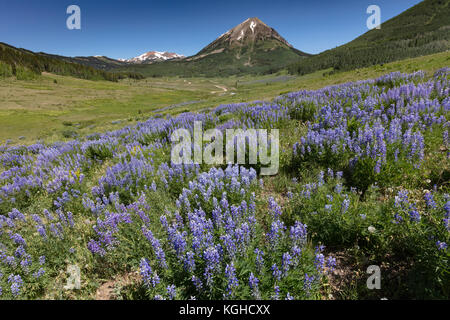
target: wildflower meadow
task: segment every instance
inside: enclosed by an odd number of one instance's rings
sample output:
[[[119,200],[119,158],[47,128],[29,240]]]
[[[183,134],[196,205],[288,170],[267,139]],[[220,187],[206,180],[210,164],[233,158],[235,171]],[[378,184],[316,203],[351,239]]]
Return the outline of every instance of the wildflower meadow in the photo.
[[[0,299],[94,298],[104,282],[125,279],[115,290],[115,299],[254,299],[425,298],[448,299],[450,295],[449,226],[450,204],[449,188],[450,176],[450,68],[444,68],[431,75],[420,71],[410,74],[396,72],[374,79],[340,84],[313,91],[305,90],[284,94],[274,100],[222,105],[198,113],[187,112],[172,116],[158,114],[144,122],[117,130],[50,144],[39,141],[29,145],[0,145]],[[261,163],[245,164],[226,163],[213,165],[203,163],[175,164],[171,162],[172,132],[183,128],[192,133],[197,120],[205,129],[280,129],[279,172],[272,176],[260,176]],[[368,290],[366,269],[372,264],[381,268],[381,289]],[[80,288],[67,286],[78,276]],[[67,272],[74,265],[79,272]]]

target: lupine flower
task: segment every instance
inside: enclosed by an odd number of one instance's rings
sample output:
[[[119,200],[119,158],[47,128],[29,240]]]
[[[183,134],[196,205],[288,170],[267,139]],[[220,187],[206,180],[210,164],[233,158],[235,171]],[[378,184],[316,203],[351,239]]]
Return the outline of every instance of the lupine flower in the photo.
[[[15,252],[15,256],[19,258],[25,255],[26,253],[26,252],[23,246],[19,246],[16,250]]]
[[[277,280],[281,280],[282,272],[281,272],[276,264],[273,264],[271,268],[272,269],[272,273],[273,277]]]
[[[188,272],[192,272],[195,270],[195,266],[194,253],[191,251],[187,252],[186,251],[186,255],[184,261],[184,266],[185,270],[190,271]]]
[[[203,253],[204,259],[206,263],[206,265],[204,275],[207,281],[208,286],[209,285],[213,285],[212,284],[213,271],[216,271],[220,262],[221,257],[220,256],[219,252],[216,247],[208,247]]]
[[[20,264],[25,273],[28,273],[28,268],[32,263],[31,256],[27,254],[25,254]]]
[[[256,277],[255,277],[253,273],[250,273],[249,282],[250,289],[252,289],[254,296],[257,297],[259,293],[258,292],[259,279]]]
[[[286,253],[283,254],[282,261],[282,266],[284,274],[287,274],[292,264],[293,263],[292,258],[290,254],[286,252]]]
[[[172,300],[176,297],[176,289],[175,285],[169,285],[166,289],[169,299]]]
[[[323,254],[321,253],[317,253],[315,257],[314,264],[316,268],[316,270],[320,273],[322,273],[325,266],[325,259]]]
[[[11,288],[11,292],[15,298],[16,297],[19,296],[21,292],[20,291],[23,285],[23,283],[22,278],[18,275],[11,274],[8,278],[8,283],[10,283]]]
[[[144,284],[148,287],[153,286],[151,287],[155,287],[160,281],[160,280],[157,274],[152,269],[147,259],[141,259],[140,268],[140,274],[143,280]]]
[[[103,256],[107,253],[106,252],[100,245],[97,241],[91,240],[90,240],[87,246],[90,251],[94,254],[100,254],[98,255]]]
[[[322,251],[326,248],[325,247],[324,245],[319,245],[315,247],[315,253],[318,254],[322,252],[324,252]]]
[[[443,251],[447,249],[447,244],[445,242],[438,241],[436,242],[436,246],[437,246],[439,251]]]
[[[278,242],[281,237],[284,233],[284,229],[286,228],[284,224],[281,220],[277,220],[273,222],[272,223],[270,231],[267,236],[268,236],[269,242],[272,246],[274,249],[278,244]]]
[[[44,226],[43,225],[39,225],[37,226],[36,227],[36,228],[41,237],[45,240],[47,240],[47,234]]]
[[[232,294],[233,289],[238,287],[239,283],[238,284],[238,280],[236,277],[236,270],[234,266],[233,261],[231,264],[227,264],[226,268],[225,269],[225,274],[227,281],[227,296],[231,296]]]
[[[410,220],[413,222],[419,222],[421,219],[420,213],[414,208],[411,208],[413,209],[409,211]]]
[[[333,271],[336,265],[336,258],[329,256],[331,257],[327,257],[325,265],[326,265],[326,267],[329,271]]]
[[[275,300],[279,300],[280,291],[280,287],[276,285],[274,287],[274,295],[271,297]]]
[[[44,275],[45,274],[45,270],[42,268],[41,267],[38,271],[33,274],[33,277],[37,279],[38,279]]]
[[[258,270],[262,270],[262,269],[264,265],[264,252],[261,250],[257,248],[255,248],[254,252],[256,255],[256,265],[258,269]]]
[[[341,213],[343,213],[347,212],[348,209],[350,204],[350,200],[348,199],[344,199],[341,205]]]
[[[436,208],[436,203],[435,203],[433,195],[432,196],[431,192],[427,192],[424,196],[424,198],[428,207],[434,209]]]
[[[297,221],[294,226],[293,225],[290,229],[290,236],[291,238],[295,243],[302,244],[306,242],[307,234],[307,226]]]
[[[201,291],[203,289],[203,285],[201,280],[197,277],[194,274],[191,279],[198,291]]]
[[[7,256],[5,259],[5,263],[11,267],[14,268],[18,265],[17,264],[16,259],[12,256]]]
[[[401,215],[400,216],[397,212],[394,216],[394,220],[393,222],[397,224],[403,222],[404,220]]]
[[[148,240],[151,244],[155,253],[156,256],[160,264],[163,268],[167,268],[166,257],[164,252],[160,244],[160,241],[154,237],[152,232],[146,228],[142,226],[142,231],[144,235]]]
[[[316,279],[315,280],[315,276],[310,276],[307,274],[305,274],[304,282],[303,287],[305,291],[308,295],[312,288],[312,285]]]
[[[27,247],[26,242],[20,234],[16,233],[12,234],[11,234],[10,238],[18,245],[20,245],[24,247]]]

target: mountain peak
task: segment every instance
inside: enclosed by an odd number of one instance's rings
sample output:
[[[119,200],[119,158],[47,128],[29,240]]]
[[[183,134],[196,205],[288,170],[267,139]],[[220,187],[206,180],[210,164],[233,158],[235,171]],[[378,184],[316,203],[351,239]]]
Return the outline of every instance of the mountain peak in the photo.
[[[150,51],[130,59],[124,60],[126,59],[120,59],[118,60],[130,63],[150,63],[159,61],[163,61],[175,59],[179,59],[184,58],[184,57],[185,56],[170,52],[169,52]]]
[[[269,40],[275,40],[282,43],[282,44],[291,48],[293,47],[281,36],[280,36],[276,30],[270,27],[256,17],[251,17],[241,23],[223,34],[213,42],[198,53],[203,54],[210,52],[222,51],[231,47],[242,47],[249,44]]]

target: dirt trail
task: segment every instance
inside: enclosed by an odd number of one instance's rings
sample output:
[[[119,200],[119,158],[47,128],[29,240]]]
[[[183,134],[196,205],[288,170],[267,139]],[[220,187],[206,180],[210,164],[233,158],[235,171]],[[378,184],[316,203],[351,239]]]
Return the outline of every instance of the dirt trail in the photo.
[[[140,277],[138,272],[134,272],[130,273],[127,273],[123,275],[118,275],[112,280],[110,280],[104,283],[98,288],[96,293],[95,300],[114,300],[118,297],[116,295],[119,290],[124,287],[140,281]]]
[[[228,90],[226,87],[218,85],[215,85],[215,87],[220,89],[224,91],[222,92],[227,92]],[[210,92],[214,94],[216,93],[220,93],[220,91],[212,91]]]

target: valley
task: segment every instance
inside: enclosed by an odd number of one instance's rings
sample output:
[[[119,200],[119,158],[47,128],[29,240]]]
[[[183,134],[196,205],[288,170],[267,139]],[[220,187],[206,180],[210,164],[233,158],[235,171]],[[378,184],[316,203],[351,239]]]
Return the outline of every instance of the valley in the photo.
[[[270,100],[284,93],[301,89],[318,89],[324,86],[374,77],[393,71],[410,72],[420,69],[431,72],[449,64],[449,53],[445,52],[432,55],[399,61],[381,65],[328,75],[325,70],[302,76],[275,75],[259,76],[248,75],[223,78],[181,78],[177,77],[149,78],[142,80],[125,79],[116,83],[107,81],[91,81],[45,73],[37,79],[24,81],[12,78],[0,80],[0,99],[2,103],[0,123],[0,143],[10,140],[14,143],[31,143],[37,139],[52,142],[71,138],[72,134],[80,136],[112,129],[142,121],[163,109],[166,114],[176,114],[184,110],[195,111],[213,107],[226,103],[250,102],[254,100]]]
[[[450,32],[448,0],[424,0],[398,14],[397,2],[384,3],[383,11],[394,4],[396,15],[347,43],[313,55],[297,48],[273,28],[252,13],[261,12],[298,44],[309,44],[286,27],[287,6],[265,4],[261,11],[248,7],[246,19],[234,13],[220,21],[227,10],[207,3],[220,18],[198,14],[194,3],[109,3],[111,16],[129,22],[99,30],[104,11],[93,1],[76,12],[84,14],[80,30],[54,30],[43,22],[44,32],[32,34],[5,16],[19,44],[34,44],[35,52],[0,41],[0,300],[186,300],[178,315],[212,313],[208,307],[188,311],[192,300],[257,301],[274,300],[448,300],[450,296],[450,136]],[[341,2],[336,8],[344,17],[352,11],[364,14],[355,4]],[[213,20],[219,28],[201,38],[190,30],[210,25]],[[362,15],[342,20],[342,35],[360,22]],[[155,303],[150,308],[165,308],[168,317],[178,310],[171,305]],[[334,25],[322,17],[318,22],[330,32]],[[300,310],[304,305],[283,303],[283,309]],[[70,36],[73,43],[68,51],[61,43]],[[52,5],[44,13],[55,16],[60,17]],[[183,56],[181,42],[193,55]],[[119,60],[95,53],[110,52]],[[320,35],[308,25],[307,34]],[[312,15],[324,13],[319,5]],[[308,39],[318,45],[322,39]],[[298,9],[308,9],[304,1]]]

